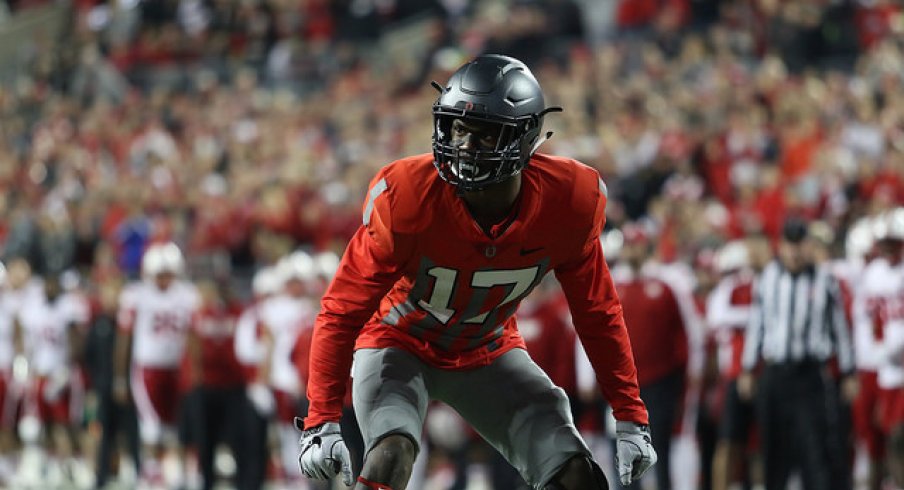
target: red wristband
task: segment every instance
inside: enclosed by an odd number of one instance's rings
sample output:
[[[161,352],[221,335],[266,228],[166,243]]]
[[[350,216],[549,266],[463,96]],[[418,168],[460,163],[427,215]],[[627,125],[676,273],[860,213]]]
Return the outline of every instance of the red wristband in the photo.
[[[363,477],[359,476],[357,479],[357,483],[361,483],[370,489],[377,490],[394,490],[389,486],[384,484],[372,482],[368,480]]]

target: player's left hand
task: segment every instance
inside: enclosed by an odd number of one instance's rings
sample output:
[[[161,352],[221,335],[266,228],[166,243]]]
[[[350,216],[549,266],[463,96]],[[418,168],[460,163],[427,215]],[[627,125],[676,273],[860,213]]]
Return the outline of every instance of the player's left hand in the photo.
[[[260,382],[256,382],[248,385],[246,389],[246,395],[252,405],[259,415],[266,417],[270,415],[274,412],[276,403],[273,395],[269,387]]]
[[[846,403],[850,404],[854,402],[860,393],[860,385],[859,380],[856,375],[847,375],[842,378],[841,385],[841,392],[842,398]]]
[[[657,462],[658,457],[651,443],[651,438],[648,426],[640,425],[632,422],[616,421],[616,428],[617,441],[616,446],[616,465],[621,483],[626,486],[637,480],[652,466]]]
[[[42,394],[45,400],[52,403],[58,400],[70,382],[68,370],[64,368],[55,371],[49,376],[48,376],[44,385]]]
[[[308,478],[323,480],[328,480],[341,472],[343,483],[347,486],[351,486],[354,482],[352,472],[350,455],[342,437],[339,423],[329,422],[304,431],[302,419],[295,417],[295,427],[303,433],[300,441],[301,451],[299,458],[299,465],[303,475]]]

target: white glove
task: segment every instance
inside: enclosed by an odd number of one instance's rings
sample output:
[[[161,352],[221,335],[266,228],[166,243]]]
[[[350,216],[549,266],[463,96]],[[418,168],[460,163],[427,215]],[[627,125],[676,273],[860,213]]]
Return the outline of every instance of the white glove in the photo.
[[[637,480],[653,465],[657,462],[658,457],[651,443],[649,427],[631,422],[617,421],[616,426],[616,465],[621,483],[626,486]]]
[[[14,357],[12,368],[12,374],[10,388],[13,392],[19,394],[24,393],[29,385],[30,373],[30,367],[28,359],[23,355],[19,354]]]
[[[246,389],[246,395],[256,411],[262,416],[266,417],[272,414],[275,408],[275,399],[270,389],[265,385],[261,383],[250,383]]]
[[[353,485],[353,479],[350,455],[341,435],[339,423],[329,422],[307,430],[303,430],[303,423],[302,419],[295,417],[295,427],[303,432],[300,440],[301,450],[299,457],[299,466],[303,475],[308,478],[320,480],[327,480],[341,472],[343,483],[347,486]]]
[[[48,402],[54,402],[58,400],[69,383],[69,373],[67,369],[62,368],[55,371],[49,376],[47,377],[43,387],[43,397]]]

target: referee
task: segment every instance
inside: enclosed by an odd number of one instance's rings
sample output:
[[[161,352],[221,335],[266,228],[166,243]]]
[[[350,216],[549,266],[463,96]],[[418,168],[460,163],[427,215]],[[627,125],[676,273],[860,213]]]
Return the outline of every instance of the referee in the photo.
[[[784,225],[777,258],[765,268],[756,280],[750,322],[747,329],[742,363],[744,370],[737,382],[740,397],[754,400],[760,432],[766,490],[785,490],[791,470],[799,469],[806,490],[851,489],[846,450],[842,442],[841,403],[830,362],[835,359],[845,385],[855,384],[852,346],[838,283],[826,264],[816,264],[807,223],[800,218],[789,218]],[[844,393],[855,391],[856,387],[844,386]],[[754,371],[758,373],[754,394]]]

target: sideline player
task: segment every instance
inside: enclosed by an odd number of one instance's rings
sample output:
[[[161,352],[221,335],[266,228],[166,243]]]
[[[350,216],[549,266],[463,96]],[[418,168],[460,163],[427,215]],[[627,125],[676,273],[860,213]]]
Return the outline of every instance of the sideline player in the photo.
[[[139,433],[144,446],[142,479],[153,486],[164,482],[161,460],[166,450],[175,447],[174,427],[179,403],[179,367],[185,351],[186,339],[196,317],[201,302],[199,293],[193,284],[180,278],[184,271],[184,261],[181,251],[174,243],[152,245],[145,253],[142,260],[142,280],[128,286],[121,292],[118,323],[122,334],[117,337],[114,394],[119,403],[127,400],[130,387],[139,418]]]

